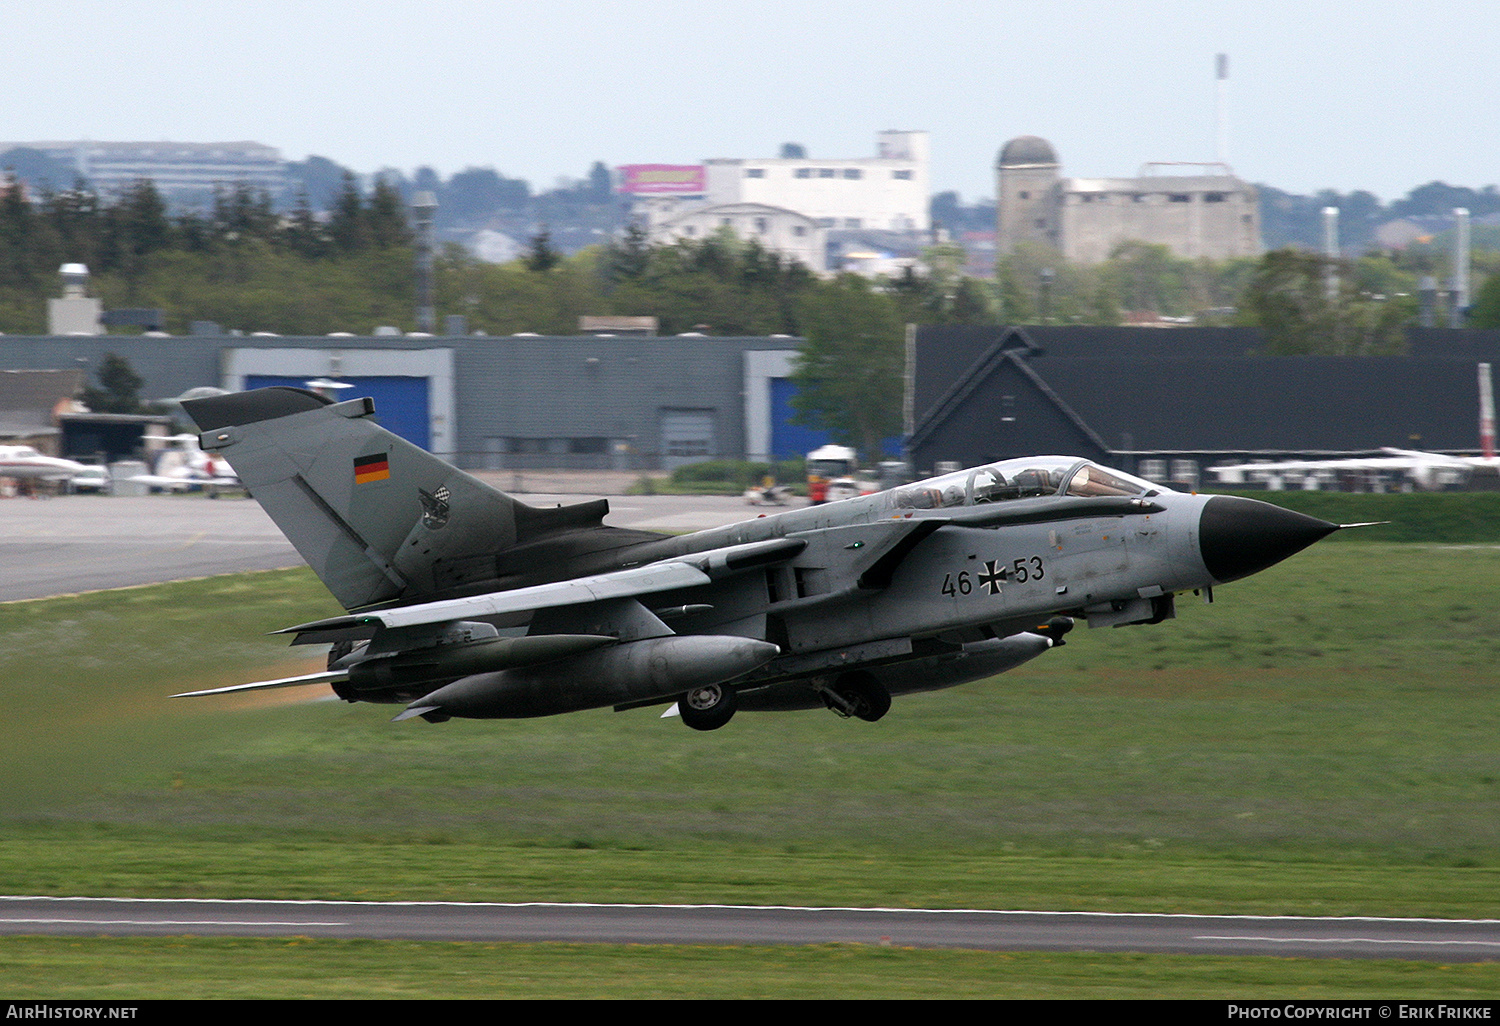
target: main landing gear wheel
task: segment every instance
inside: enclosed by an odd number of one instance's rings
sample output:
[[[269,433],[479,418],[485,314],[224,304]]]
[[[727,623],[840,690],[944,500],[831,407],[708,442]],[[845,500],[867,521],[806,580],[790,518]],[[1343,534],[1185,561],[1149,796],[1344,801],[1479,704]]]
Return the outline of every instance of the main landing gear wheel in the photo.
[[[867,672],[856,671],[843,674],[823,693],[824,701],[835,714],[847,717],[852,716],[868,722],[878,721],[890,710],[892,700],[890,693],[875,677]]]
[[[714,684],[693,689],[685,694],[678,702],[678,710],[684,724],[696,730],[706,731],[718,729],[728,723],[736,711],[736,691],[721,684]]]

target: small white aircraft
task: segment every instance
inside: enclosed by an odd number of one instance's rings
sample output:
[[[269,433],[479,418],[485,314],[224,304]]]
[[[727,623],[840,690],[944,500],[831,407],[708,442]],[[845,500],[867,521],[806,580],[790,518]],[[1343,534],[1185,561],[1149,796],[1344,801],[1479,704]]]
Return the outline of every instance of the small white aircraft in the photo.
[[[1402,473],[1420,490],[1434,490],[1464,481],[1477,471],[1485,474],[1500,475],[1500,460],[1496,453],[1496,425],[1490,363],[1479,363],[1478,369],[1480,456],[1470,457],[1382,446],[1383,456],[1322,460],[1251,463],[1207,468],[1224,484],[1244,483],[1246,474],[1301,477],[1305,487],[1315,487],[1320,477],[1341,472]]]
[[[32,446],[0,446],[0,477],[16,479],[51,480],[67,480],[78,474],[92,469],[87,465],[63,458],[43,455]]]
[[[243,487],[239,479],[223,459],[212,453],[206,453],[198,446],[198,435],[184,433],[167,439],[176,444],[175,448],[163,450],[157,457],[154,474],[137,475],[129,480],[142,484],[171,491],[184,491],[200,487],[212,493],[225,488],[237,489]]]

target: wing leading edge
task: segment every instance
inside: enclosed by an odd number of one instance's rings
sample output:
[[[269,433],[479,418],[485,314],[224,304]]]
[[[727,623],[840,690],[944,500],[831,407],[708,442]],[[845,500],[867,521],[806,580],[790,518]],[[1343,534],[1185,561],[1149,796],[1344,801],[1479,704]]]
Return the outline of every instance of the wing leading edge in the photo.
[[[791,558],[807,546],[804,539],[778,539],[770,541],[731,546],[604,574],[480,595],[362,612],[306,623],[272,633],[282,634],[315,635],[327,632],[346,632],[353,628],[396,628],[429,625],[621,599],[700,586],[735,573]]]

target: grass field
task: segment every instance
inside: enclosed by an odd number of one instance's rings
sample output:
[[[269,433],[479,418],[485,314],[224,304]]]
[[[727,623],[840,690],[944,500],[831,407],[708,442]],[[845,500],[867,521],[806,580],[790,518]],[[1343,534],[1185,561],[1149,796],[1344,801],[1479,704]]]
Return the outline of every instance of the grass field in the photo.
[[[1035,999],[1222,998],[1308,1001],[1340,998],[1486,1000],[1500,990],[1500,962],[1439,966],[1395,961],[930,951],[852,945],[699,947],[612,945],[205,939],[185,938],[96,941],[25,938],[0,943],[0,983],[8,1000],[80,995],[111,1000],[258,998],[293,995],[324,999],[521,998],[988,998]]]
[[[1214,606],[1182,602],[1178,620],[1153,627],[1074,632],[1068,645],[1008,675],[958,689],[900,700],[880,724],[841,721],[824,712],[738,716],[725,730],[701,735],[644,710],[515,721],[388,724],[395,708],[311,700],[290,690],[235,698],[168,701],[170,692],[319,667],[263,632],[336,611],[306,571],[268,573],[0,606],[0,693],[6,712],[0,756],[0,892],[13,893],[868,904],[917,906],[1500,917],[1500,547],[1339,543],[1320,545],[1255,578],[1219,589]],[[660,958],[661,993],[794,995],[811,978],[831,997],[837,975],[892,977],[886,993],[1114,996],[1294,994],[1500,995],[1494,968],[1374,963],[976,955],[831,948],[801,952],[737,949],[728,990],[692,989],[692,964],[713,952],[490,945],[507,966],[532,958],[596,966]],[[70,982],[69,951],[118,968],[86,991],[104,997],[112,980],[168,980],[192,993],[191,973],[149,968],[197,953],[211,982],[214,942],[31,941],[0,941],[0,992],[49,994],[47,980]],[[430,946],[226,942],[297,977],[320,958],[422,966]],[[421,971],[379,972],[389,994],[421,996]],[[305,993],[382,996],[353,968],[351,991],[309,984]],[[499,995],[535,992],[480,973],[473,982]],[[573,986],[536,972],[542,994],[582,993]],[[270,970],[263,994],[283,994]]]
[[[1445,492],[1377,494],[1295,490],[1291,491],[1249,491],[1234,493],[1269,502],[1335,523],[1370,523],[1374,525],[1330,539],[1330,543],[1413,542],[1454,544],[1500,542],[1500,492]]]

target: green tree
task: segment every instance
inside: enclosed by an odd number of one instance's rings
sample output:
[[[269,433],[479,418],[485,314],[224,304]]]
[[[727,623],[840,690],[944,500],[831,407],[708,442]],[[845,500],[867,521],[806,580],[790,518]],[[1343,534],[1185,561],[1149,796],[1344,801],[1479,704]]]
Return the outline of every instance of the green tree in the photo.
[[[83,262],[95,271],[100,271],[98,256],[102,231],[103,210],[98,195],[80,182],[68,191],[43,193],[40,205],[41,217],[49,224],[65,262]]]
[[[997,322],[998,302],[995,290],[989,283],[972,277],[964,277],[958,284],[951,298],[949,313],[952,323],[966,325],[992,324]]]
[[[93,412],[102,413],[135,414],[144,410],[138,395],[144,380],[133,369],[127,360],[115,352],[106,352],[96,373],[98,386],[85,386],[78,397]]]
[[[0,269],[5,280],[34,282],[36,268],[32,259],[38,228],[38,218],[31,205],[25,198],[24,187],[13,175],[8,174],[0,186]]]
[[[152,181],[143,178],[134,183],[106,213],[104,242],[100,250],[102,270],[119,269],[126,287],[121,300],[126,306],[140,303],[139,286],[150,256],[176,245],[173,227],[165,202]]]
[[[1188,313],[1182,270],[1183,262],[1174,257],[1167,245],[1140,242],[1125,242],[1115,247],[1106,266],[1105,275],[1112,284],[1112,291],[1126,310],[1141,311],[1178,316]]]
[[[659,316],[662,332],[703,331],[721,335],[799,334],[798,308],[801,298],[814,286],[814,276],[801,264],[764,249],[756,242],[739,239],[731,230],[722,229],[704,240],[684,240],[668,245],[631,250],[618,244],[605,252],[601,264],[613,286],[608,296],[612,311],[620,314],[649,313]]]
[[[793,379],[800,391],[792,400],[795,423],[829,430],[838,441],[856,448],[867,459],[879,459],[883,439],[900,434],[904,363],[904,330],[893,299],[877,291],[868,280],[853,274],[844,274],[807,294],[800,307],[806,342],[796,358]]]
[[[909,265],[887,283],[886,291],[896,303],[903,322],[939,325],[996,323],[997,294],[994,289],[976,279],[964,275],[965,250],[951,243],[940,243],[922,250],[922,260],[928,269],[924,275]]]
[[[142,178],[128,188],[117,203],[109,209],[111,224],[118,249],[125,256],[140,257],[169,247],[174,242],[172,226],[164,200],[152,181]]]
[[[1468,323],[1470,327],[1491,329],[1500,327],[1500,275],[1492,275],[1478,291],[1473,302]]]
[[[371,242],[377,248],[403,247],[412,245],[414,241],[413,231],[408,221],[405,204],[398,189],[383,177],[378,177],[375,182],[366,211],[366,221]]]
[[[211,217],[212,231],[216,237],[240,240],[257,239],[268,242],[276,241],[280,228],[280,220],[274,209],[270,195],[264,190],[258,190],[247,183],[242,182],[227,186],[216,186]]]
[[[885,292],[893,301],[903,322],[935,325],[977,323],[987,323],[988,298],[982,287],[972,279],[943,274],[939,268],[924,276],[911,266],[907,266],[896,276],[885,281]]]
[[[996,275],[996,282],[999,304],[999,321],[1010,324],[1027,324],[1035,318],[1035,300],[1027,289],[1022,285],[1020,277],[1016,268],[1008,258],[1002,258],[997,262]]]
[[[1388,355],[1401,353],[1405,345],[1403,326],[1410,321],[1413,305],[1409,296],[1403,301],[1359,292],[1354,267],[1347,262],[1288,248],[1265,254],[1240,303],[1242,320],[1264,331],[1268,352],[1279,355]],[[1333,290],[1329,286],[1330,276],[1335,279]]]
[[[1068,274],[1072,273],[1060,251],[1050,245],[1034,242],[1023,242],[1016,245],[1013,251],[997,259],[997,279],[1002,302],[1002,317],[1009,323],[1026,323],[1042,319],[1042,289],[1043,271],[1050,270],[1053,274],[1047,304],[1046,318],[1051,324],[1067,320],[1070,303]]]
[[[370,245],[370,232],[363,200],[354,174],[345,171],[339,192],[335,198],[329,222],[328,236],[336,252],[346,254],[359,252]]]
[[[299,190],[295,204],[288,217],[282,233],[283,244],[292,252],[307,259],[317,259],[328,255],[331,251],[331,243],[326,230],[315,214],[305,190]]]
[[[550,271],[561,262],[562,256],[551,244],[549,229],[544,225],[530,241],[530,247],[523,258],[526,267],[532,272],[543,273]]]
[[[647,233],[643,227],[636,223],[631,223],[626,229],[622,238],[611,240],[606,249],[602,270],[608,281],[612,283],[642,280],[650,267],[651,249]]]

